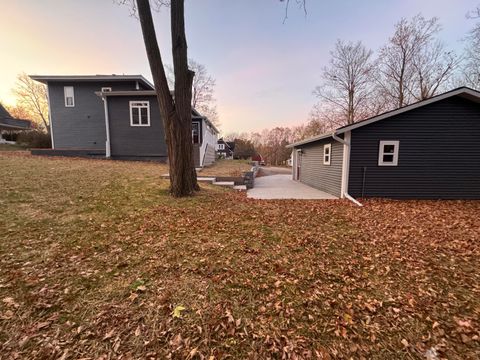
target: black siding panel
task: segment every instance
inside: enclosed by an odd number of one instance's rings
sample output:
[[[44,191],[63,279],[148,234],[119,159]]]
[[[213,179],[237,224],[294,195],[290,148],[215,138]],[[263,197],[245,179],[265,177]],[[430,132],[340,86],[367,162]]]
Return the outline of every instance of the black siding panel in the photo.
[[[424,199],[480,199],[480,105],[459,97],[453,97],[356,129],[352,130],[349,182],[349,193],[355,197],[378,197]],[[379,140],[399,140],[399,158],[397,167],[378,166]]]

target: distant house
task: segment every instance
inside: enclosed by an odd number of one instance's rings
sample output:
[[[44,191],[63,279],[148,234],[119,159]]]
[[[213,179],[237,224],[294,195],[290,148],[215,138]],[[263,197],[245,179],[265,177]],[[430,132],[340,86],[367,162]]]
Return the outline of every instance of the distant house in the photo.
[[[3,134],[6,133],[19,131],[26,130],[31,130],[31,123],[29,120],[19,119],[13,118],[10,114],[1,103],[0,105],[0,143],[13,143],[12,141],[8,141],[3,138]]]
[[[230,142],[226,141],[222,138],[220,138],[217,142],[216,150],[218,155],[220,158],[229,159],[233,159],[233,155],[235,148],[235,143],[234,141]]]
[[[264,159],[261,154],[256,153],[258,154],[253,155],[251,158],[252,161],[256,161],[261,165],[265,165],[265,163]]]
[[[165,162],[168,158],[163,125],[153,85],[141,75],[116,75],[54,76],[32,75],[31,78],[47,85],[49,102],[50,122],[53,154],[99,156],[115,159],[132,160],[149,160]],[[218,130],[207,118],[200,115],[196,110],[192,109],[192,140],[194,144],[194,158],[196,168],[211,164],[215,159],[215,148],[217,141]]]
[[[293,167],[292,174],[294,179],[340,197],[383,197],[405,199],[480,199],[480,92],[468,88],[462,87],[420,102],[364,120],[312,138],[294,143],[288,146],[293,149]]]

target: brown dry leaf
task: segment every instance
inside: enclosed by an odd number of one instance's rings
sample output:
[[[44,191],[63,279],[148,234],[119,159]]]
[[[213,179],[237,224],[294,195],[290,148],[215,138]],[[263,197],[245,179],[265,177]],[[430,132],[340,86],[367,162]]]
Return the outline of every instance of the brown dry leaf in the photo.
[[[115,333],[115,329],[113,329],[111,330],[105,334],[105,336],[103,338],[104,341],[109,339],[112,338]]]

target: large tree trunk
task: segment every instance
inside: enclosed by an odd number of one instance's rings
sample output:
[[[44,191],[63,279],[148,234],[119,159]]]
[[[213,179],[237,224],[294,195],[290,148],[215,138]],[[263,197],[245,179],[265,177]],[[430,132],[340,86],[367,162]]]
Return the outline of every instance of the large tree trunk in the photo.
[[[175,99],[171,96],[155,32],[149,0],[137,0],[138,12],[147,54],[159,104],[160,111],[163,121],[168,152],[170,169],[169,173],[171,185],[171,194],[176,197],[190,196],[199,189],[194,166],[192,136],[192,110],[191,105],[193,73],[188,69],[187,50],[184,21],[184,0],[171,0],[171,25],[172,45],[175,79]]]

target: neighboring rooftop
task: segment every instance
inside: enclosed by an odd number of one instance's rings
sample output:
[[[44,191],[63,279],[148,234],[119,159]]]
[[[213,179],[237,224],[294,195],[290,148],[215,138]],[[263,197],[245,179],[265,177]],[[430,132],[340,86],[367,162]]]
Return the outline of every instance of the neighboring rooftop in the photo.
[[[28,120],[18,119],[13,118],[8,111],[4,108],[2,104],[0,102],[0,130],[23,130],[30,129],[32,123]]]
[[[120,75],[114,74],[108,75],[99,74],[95,75],[29,75],[32,79],[40,82],[46,84],[49,82],[82,81],[80,82],[106,81],[138,81],[147,87],[153,90],[154,88],[153,84],[149,82],[146,78],[141,75]]]

